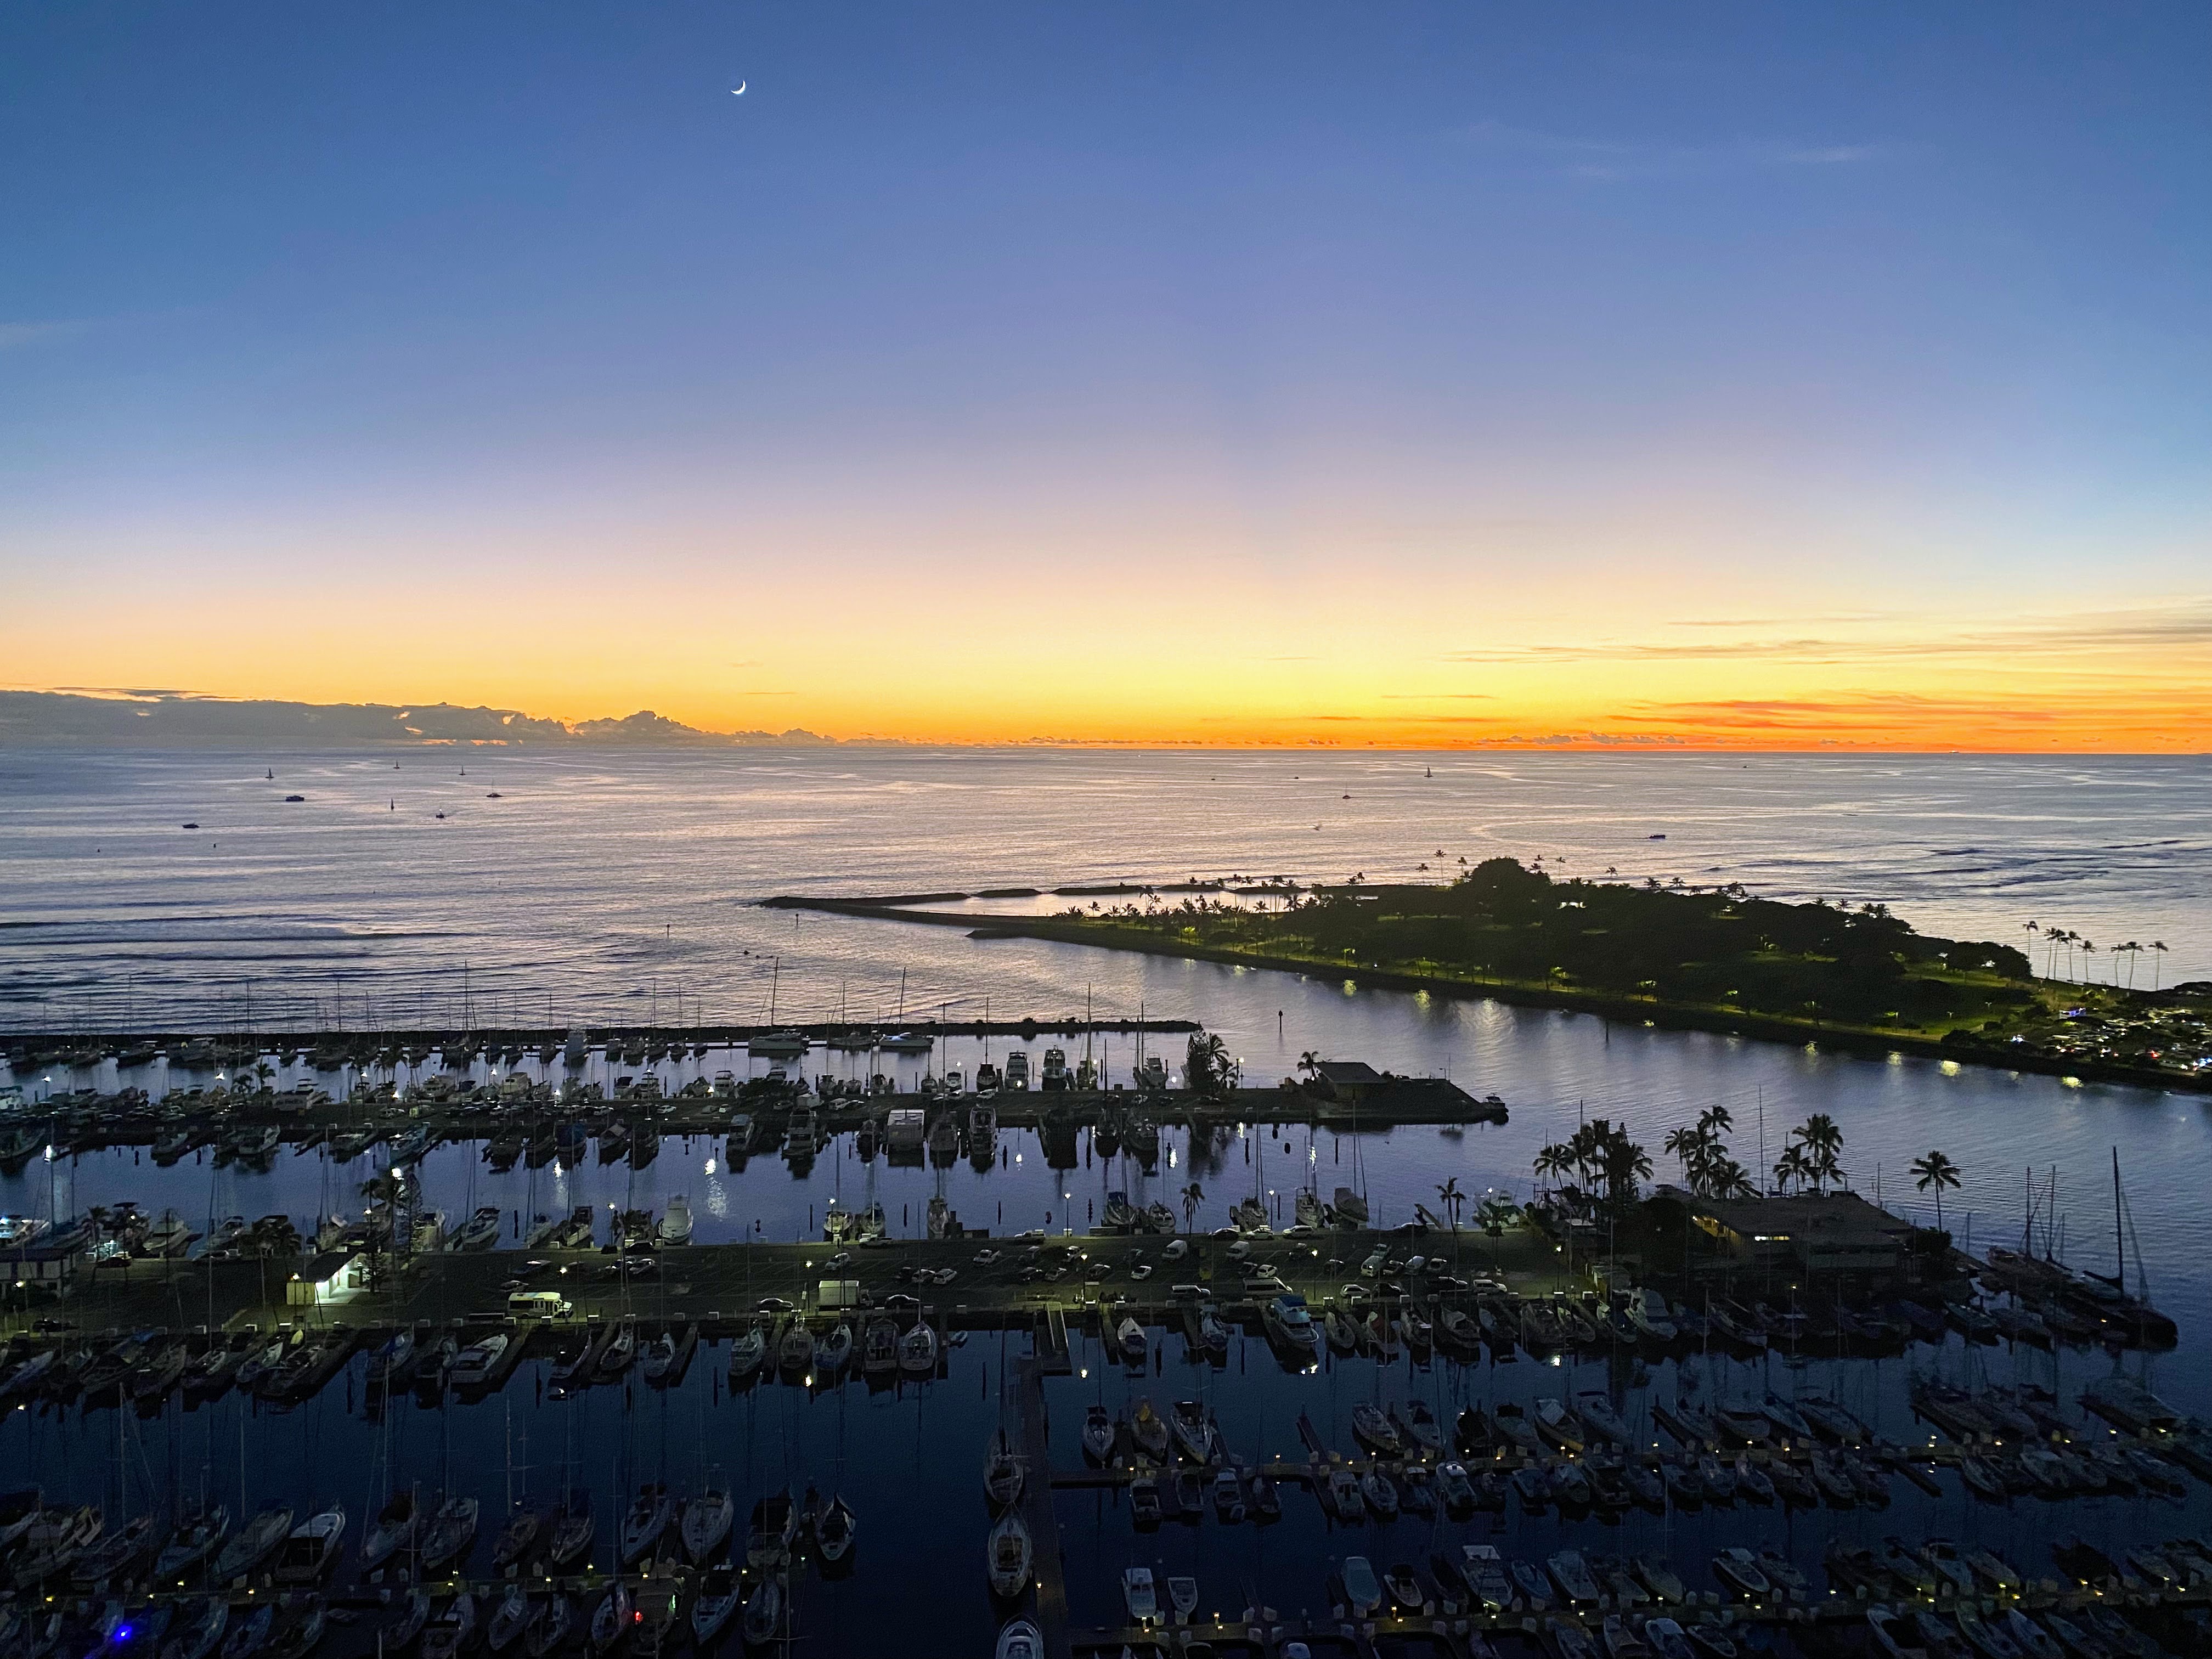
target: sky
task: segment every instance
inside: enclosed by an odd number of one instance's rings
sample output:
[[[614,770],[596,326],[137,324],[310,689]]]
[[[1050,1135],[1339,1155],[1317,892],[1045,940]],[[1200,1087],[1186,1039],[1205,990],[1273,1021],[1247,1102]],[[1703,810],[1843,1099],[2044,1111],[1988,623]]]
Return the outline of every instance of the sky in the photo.
[[[0,612],[15,619],[0,682],[21,689],[160,687],[222,696],[484,703],[574,720],[653,710],[701,726],[957,741],[1443,745],[1546,743],[2200,751],[2212,744],[2212,12],[2200,5],[740,4],[10,7],[0,12]]]

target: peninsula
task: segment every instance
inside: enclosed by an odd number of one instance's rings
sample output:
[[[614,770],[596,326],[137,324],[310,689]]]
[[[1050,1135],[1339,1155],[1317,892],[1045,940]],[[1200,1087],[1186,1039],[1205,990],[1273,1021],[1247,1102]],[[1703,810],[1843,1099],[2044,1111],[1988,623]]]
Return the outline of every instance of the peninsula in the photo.
[[[1123,902],[1078,903],[1054,915],[982,915],[929,908],[969,896],[945,894],[880,899],[773,898],[767,904],[967,928],[983,937],[1018,936],[1322,975],[1367,984],[1499,1000],[1781,1041],[1909,1052],[2014,1069],[2212,1091],[2212,984],[2195,982],[2155,992],[2038,977],[2025,952],[2002,942],[1956,940],[1918,933],[1881,905],[1762,900],[1737,884],[1704,889],[1674,884],[1560,880],[1502,857],[1474,866],[1449,884],[1297,885],[1285,882],[1126,889]]]

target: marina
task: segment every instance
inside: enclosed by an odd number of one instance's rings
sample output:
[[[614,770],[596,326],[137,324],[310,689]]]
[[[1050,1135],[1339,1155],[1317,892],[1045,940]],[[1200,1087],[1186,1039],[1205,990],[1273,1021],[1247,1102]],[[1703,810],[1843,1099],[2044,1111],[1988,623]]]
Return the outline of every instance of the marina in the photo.
[[[940,1498],[968,1463],[978,1589],[1017,1516],[1027,1562],[978,1614],[1033,1619],[1044,1652],[1192,1651],[1559,1652],[1613,1620],[1668,1618],[1759,1651],[1851,1652],[1887,1613],[1910,1621],[2105,1620],[2183,1642],[2212,1589],[2212,1567],[2193,1540],[2212,1462],[2154,1395],[2091,1378],[2075,1399],[1994,1380],[1978,1391],[1981,1426],[1962,1439],[1906,1428],[1840,1359],[1775,1376],[1796,1399],[1747,1392],[1753,1361],[1618,1340],[1528,1365],[1541,1437],[1507,1431],[1521,1415],[1499,1356],[1390,1342],[1303,1352],[1232,1304],[1230,1346],[1217,1352],[1174,1307],[1059,1298],[1018,1310],[888,1306],[880,1316],[962,1336],[924,1372],[805,1374],[742,1360],[738,1329],[765,1326],[771,1352],[795,1323],[848,1318],[843,1310],[779,1310],[773,1292],[752,1310],[684,1322],[697,1357],[689,1373],[641,1389],[633,1354],[668,1328],[639,1315],[501,1325],[522,1359],[473,1387],[445,1372],[325,1385],[303,1396],[236,1388],[104,1410],[48,1387],[7,1426],[39,1474],[70,1444],[101,1489],[85,1497],[73,1541],[10,1560],[20,1587],[73,1589],[103,1535],[93,1510],[112,1492],[125,1527],[79,1601],[33,1602],[95,1624],[112,1601],[172,1626],[255,1618],[272,1596],[288,1628],[322,1613],[331,1652],[428,1639],[436,1618],[584,1626],[612,1598],[712,1627],[732,1595],[759,1617],[748,1646],[836,1636],[838,1605],[888,1571],[884,1507]],[[332,1477],[319,1460],[289,1480],[224,1447],[297,1443],[358,1445],[344,1493],[287,1491]],[[410,1334],[419,1354],[435,1329],[367,1326],[336,1334],[356,1374]],[[155,1584],[151,1565],[172,1534],[166,1510],[200,1540],[200,1569]],[[226,1500],[228,1541],[210,1559],[191,1516]],[[1962,1476],[1976,1458],[2006,1466],[2002,1492],[1984,1496]],[[902,1500],[884,1460],[933,1483]],[[1110,1584],[1071,1562],[1133,1561]],[[1133,1317],[1147,1337],[1136,1366],[1118,1330]],[[345,1511],[375,1518],[352,1547],[340,1532]],[[601,1426],[595,1452],[579,1455],[580,1413]],[[188,1445],[208,1449],[204,1473],[175,1464]],[[1151,1412],[1177,1425],[1156,1440],[1141,1426]],[[1132,1595],[1137,1572],[1178,1594]],[[105,1441],[126,1453],[106,1468],[90,1453]]]
[[[221,1182],[219,1146],[288,1148],[278,1164],[360,1163],[361,1219],[264,1218],[198,1249],[180,1216],[110,1201],[97,1234],[131,1241],[55,1294],[13,1304],[0,1375],[0,1442],[32,1476],[13,1572],[26,1653],[128,1609],[149,1628],[244,1629],[252,1651],[459,1651],[472,1644],[763,1648],[834,1634],[899,1581],[882,1561],[886,1508],[978,1483],[977,1602],[945,1627],[948,1652],[1031,1627],[1041,1654],[1622,1651],[1874,1652],[1895,1620],[1969,1641],[1988,1619],[2057,1635],[2113,1616],[2145,1638],[2186,1641],[2212,1599],[2212,1564],[2191,1541],[2212,1477],[2212,1437],[2141,1380],[2185,1332],[2124,1292],[2025,1249],[1859,1262],[1816,1295],[1793,1263],[1730,1255],[1727,1235],[1822,1221],[1897,1238],[1911,1229],[1852,1196],[1716,1202],[1663,1184],[1604,1249],[1572,1206],[1487,1200],[1472,1226],[1422,1204],[1382,1229],[1356,1187],[1255,1188],[1212,1228],[1145,1196],[1147,1163],[1227,1167],[1238,1144],[1312,1171],[1331,1117],[1373,1109],[1375,1068],[1324,1061],[1301,1087],[1207,1102],[1173,1089],[943,1097],[943,1089],[808,1103],[789,1076],[665,1103],[631,1099],[579,1121],[544,1168],[609,1169],[629,1200],[526,1216],[489,1203],[450,1234],[405,1195],[434,1157],[488,1168],[502,1131],[444,1103],[363,1096],[270,1116],[262,1089],[234,1105],[188,1095],[212,1133],[163,1172],[122,1122],[76,1164]],[[891,1113],[921,1115],[911,1178],[999,1177],[1017,1150],[1132,1182],[1054,1227],[970,1226],[937,1194],[922,1214],[833,1200],[807,1239],[696,1243],[688,1196],[640,1201],[633,1178],[762,1120],[760,1158],[792,1169],[848,1158],[863,1183],[895,1158]],[[906,1434],[917,1474],[902,1498],[883,1479]],[[283,1476],[264,1454],[304,1433],[314,1452]],[[18,1263],[66,1230],[18,1220]],[[491,1112],[562,1111],[527,1085]],[[1463,1133],[1493,1109],[1455,1088]],[[933,1157],[930,1121],[955,1126],[945,1158]]]

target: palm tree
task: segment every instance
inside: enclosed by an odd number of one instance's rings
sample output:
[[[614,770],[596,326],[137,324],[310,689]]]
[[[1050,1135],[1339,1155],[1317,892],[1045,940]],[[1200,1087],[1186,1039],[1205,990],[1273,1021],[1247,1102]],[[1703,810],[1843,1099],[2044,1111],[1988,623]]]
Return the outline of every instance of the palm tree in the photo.
[[[1933,1189],[1936,1201],[1938,1231],[1942,1231],[1942,1194],[1946,1187],[1956,1188],[1961,1185],[1959,1167],[1945,1154],[1937,1149],[1914,1161],[1910,1167],[1916,1176],[1916,1188],[1923,1191]]]
[[[1182,1189],[1181,1194],[1186,1224],[1186,1231],[1194,1233],[1194,1216],[1197,1209],[1204,1200],[1203,1189],[1198,1182],[1193,1182]]]
[[[1212,1096],[1232,1084],[1234,1069],[1224,1041],[1218,1034],[1200,1030],[1191,1034],[1186,1048],[1186,1083],[1194,1091]]]
[[[1811,1178],[1813,1172],[1812,1165],[1803,1147],[1794,1143],[1787,1146],[1775,1164],[1773,1172],[1777,1186],[1785,1190],[1794,1182],[1802,1182]]]
[[[1745,1168],[1733,1158],[1723,1157],[1717,1161],[1707,1175],[1707,1195],[1717,1198],[1745,1198],[1757,1196],[1757,1189]]]
[[[2149,948],[2155,953],[2154,957],[2154,990],[2158,989],[2162,969],[2160,959],[2168,950],[2168,946],[2162,941],[2154,941]]]
[[[1667,1154],[1676,1157],[1684,1174],[1686,1182],[1695,1190],[1695,1178],[1692,1172],[1692,1164],[1702,1161],[1702,1155],[1709,1142],[1703,1130],[1685,1126],[1679,1126],[1667,1133],[1662,1147]]]
[[[1541,1180],[1553,1179],[1565,1175],[1574,1166],[1569,1147],[1560,1143],[1553,1143],[1540,1148],[1532,1161],[1533,1172]]]
[[[1317,1076],[1321,1059],[1316,1051],[1303,1051],[1297,1063],[1297,1070],[1312,1076]]]
[[[1630,1139],[1626,1133],[1616,1129],[1605,1139],[1599,1165],[1607,1182],[1608,1201],[1620,1208],[1635,1201],[1638,1180],[1649,1178],[1652,1171],[1652,1162],[1644,1149]]]
[[[1717,1134],[1725,1134],[1733,1129],[1732,1115],[1725,1106],[1717,1103],[1702,1111],[1698,1121],[1699,1128]]]
[[[1446,1213],[1451,1230],[1455,1233],[1460,1209],[1466,1200],[1466,1196],[1460,1189],[1455,1177],[1451,1177],[1437,1188],[1441,1204]]]
[[[376,1175],[360,1185],[359,1193],[362,1198],[373,1205],[395,1203],[404,1190],[406,1178],[398,1170],[390,1170]]]

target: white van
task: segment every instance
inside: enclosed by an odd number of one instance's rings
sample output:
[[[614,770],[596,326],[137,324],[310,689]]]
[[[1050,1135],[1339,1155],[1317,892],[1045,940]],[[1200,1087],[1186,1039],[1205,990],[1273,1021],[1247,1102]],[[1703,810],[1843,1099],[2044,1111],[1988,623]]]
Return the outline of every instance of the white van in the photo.
[[[552,1319],[570,1317],[574,1311],[573,1303],[562,1298],[558,1292],[546,1290],[514,1291],[509,1295],[507,1311],[509,1316],[518,1318]]]

